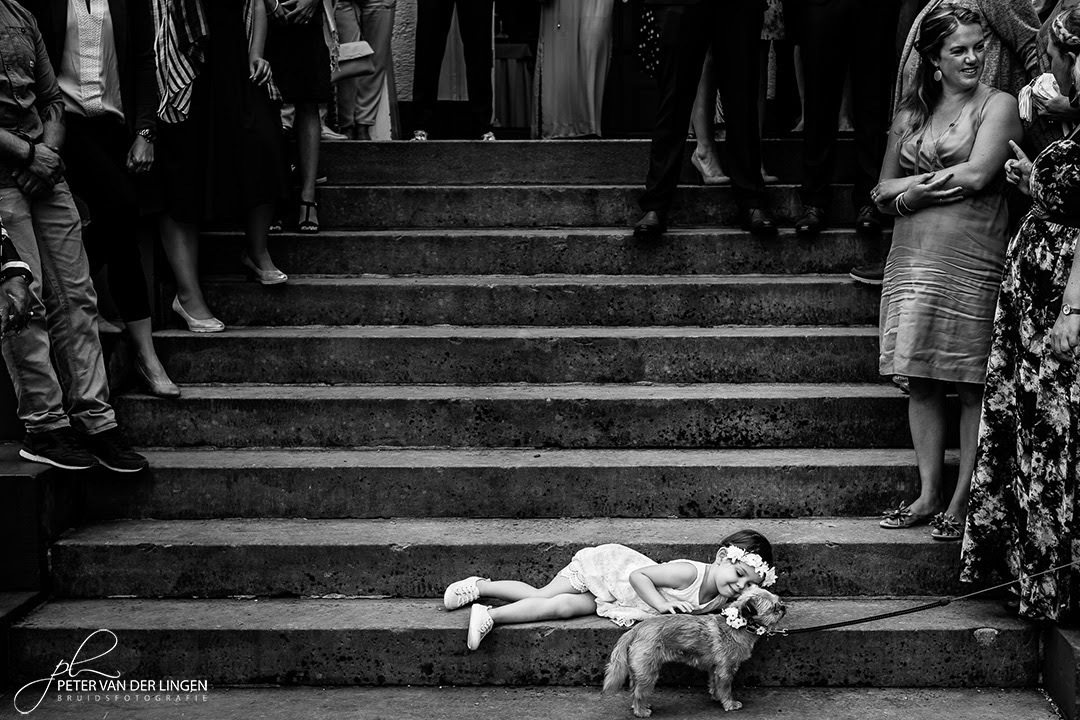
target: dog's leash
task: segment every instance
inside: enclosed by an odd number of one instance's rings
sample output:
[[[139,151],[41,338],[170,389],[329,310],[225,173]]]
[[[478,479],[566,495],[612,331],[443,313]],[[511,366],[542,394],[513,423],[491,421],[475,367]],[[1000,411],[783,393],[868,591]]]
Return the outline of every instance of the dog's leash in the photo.
[[[975,591],[961,596],[940,599],[936,601],[914,607],[875,615],[856,619],[793,629],[784,628],[776,630],[769,629],[763,635],[768,636],[786,636],[812,632],[821,631],[856,625],[915,613],[939,607],[944,607],[954,602],[965,600],[975,596],[1008,587],[1021,582],[1021,578],[1005,583]],[[1028,576],[1024,579],[1030,579],[1071,567],[1080,565],[1080,560],[1057,566]]]

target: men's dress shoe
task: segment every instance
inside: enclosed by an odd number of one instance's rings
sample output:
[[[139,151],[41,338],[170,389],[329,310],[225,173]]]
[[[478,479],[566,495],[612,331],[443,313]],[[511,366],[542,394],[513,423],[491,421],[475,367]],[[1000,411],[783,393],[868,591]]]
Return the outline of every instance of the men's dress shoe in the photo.
[[[877,210],[874,206],[868,204],[862,206],[859,210],[856,217],[855,226],[858,231],[868,233],[876,233],[880,231],[882,227],[882,222]]]
[[[756,236],[769,236],[776,235],[778,230],[775,222],[767,210],[760,208],[751,208],[743,212],[742,225],[742,229],[747,231]]]
[[[795,227],[796,233],[801,236],[806,236],[815,235],[821,232],[825,227],[825,213],[824,209],[816,206],[805,205],[802,214],[796,222]]]
[[[659,238],[666,230],[666,224],[662,216],[656,211],[647,211],[644,215],[635,225],[634,230],[634,234],[636,238],[654,240]]]

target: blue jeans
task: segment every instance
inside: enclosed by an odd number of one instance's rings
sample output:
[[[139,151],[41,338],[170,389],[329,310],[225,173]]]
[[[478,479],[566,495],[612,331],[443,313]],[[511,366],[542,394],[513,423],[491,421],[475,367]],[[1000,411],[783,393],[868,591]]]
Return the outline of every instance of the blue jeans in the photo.
[[[0,188],[0,217],[22,259],[29,264],[33,275],[30,308],[32,315],[29,325],[19,335],[3,339],[2,352],[18,398],[18,414],[28,433],[46,432],[73,425],[90,435],[116,427],[114,412],[108,402],[108,384],[96,326],[97,298],[89,274],[89,267],[82,240],[81,222],[66,181],[59,182],[52,191],[31,199],[15,187]]]

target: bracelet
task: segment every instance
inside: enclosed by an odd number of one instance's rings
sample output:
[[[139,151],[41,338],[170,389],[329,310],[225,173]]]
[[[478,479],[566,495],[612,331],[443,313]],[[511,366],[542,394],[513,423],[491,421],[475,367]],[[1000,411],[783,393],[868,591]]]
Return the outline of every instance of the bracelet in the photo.
[[[275,0],[275,5],[273,9],[271,10],[269,14],[273,14],[279,9],[280,5],[280,0]]]
[[[32,165],[36,156],[36,144],[28,140],[28,155],[21,165],[21,169],[26,169]]]
[[[897,210],[903,217],[907,217],[916,212],[909,206],[908,206],[905,199],[906,191],[897,197]],[[906,213],[900,211],[901,207]]]
[[[898,216],[903,217],[909,217],[908,213],[905,213],[902,208],[902,204],[901,199],[902,195],[896,197],[896,199],[894,204],[895,210]],[[903,206],[906,207],[906,204]]]

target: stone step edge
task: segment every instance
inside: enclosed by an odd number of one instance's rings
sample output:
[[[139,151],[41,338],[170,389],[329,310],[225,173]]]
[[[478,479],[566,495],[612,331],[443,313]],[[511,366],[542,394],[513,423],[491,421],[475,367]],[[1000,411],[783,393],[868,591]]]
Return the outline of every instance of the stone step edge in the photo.
[[[790,275],[786,274],[694,275],[591,275],[565,274],[517,275],[403,275],[399,276],[379,275],[344,275],[304,274],[291,274],[284,289],[312,286],[392,286],[399,285],[422,286],[451,286],[468,287],[525,286],[556,287],[570,285],[615,286],[735,286],[758,285],[764,286],[833,285],[854,286],[854,281],[847,274],[812,274]],[[211,275],[204,278],[204,283],[211,284],[233,283],[243,276],[238,274]],[[877,288],[862,286],[869,292],[877,292]]]
[[[334,227],[321,231],[316,235],[287,231],[271,235],[273,239],[303,242],[314,242],[320,240],[381,239],[399,241],[413,239],[444,239],[448,241],[463,237],[476,238],[547,238],[563,240],[586,240],[611,236],[626,237],[633,231],[622,226],[572,227],[557,226],[545,227],[520,227],[434,228],[421,226],[415,228],[375,229]],[[667,230],[664,236],[670,240],[681,238],[722,238],[726,241],[744,239],[762,242],[747,231],[729,226],[682,225]],[[836,238],[863,237],[854,227],[830,227],[819,233],[814,242],[819,243]],[[199,233],[204,238],[243,238],[243,230],[236,229],[216,228]],[[791,241],[806,242],[791,228],[779,228],[778,235],[769,242]],[[887,228],[882,231],[887,235],[892,231]]]
[[[193,720],[249,720],[255,707],[262,718],[303,718],[307,720],[339,720],[343,718],[393,718],[397,720],[505,720],[512,717],[558,720],[610,720],[630,717],[628,691],[602,695],[597,687],[554,687],[546,686],[412,687],[386,686],[382,687],[212,687],[207,694],[207,702],[183,702],[183,717]],[[761,688],[741,686],[736,678],[735,698],[744,704],[737,714],[741,720],[773,720],[781,711],[785,717],[848,720],[889,717],[911,720],[987,720],[991,718],[1014,720],[1060,720],[1054,708],[1039,689],[955,688]],[[662,685],[652,696],[656,717],[666,720],[690,720],[714,716],[721,708],[711,700],[704,688],[687,689]],[[34,712],[34,720],[62,720],[72,717],[71,704],[51,695]],[[140,704],[139,717],[144,720],[176,720],[176,703]],[[83,704],[103,714],[108,706],[87,701]]]
[[[515,546],[563,547],[568,558],[579,548],[632,538],[633,546],[678,546],[684,553],[695,547],[694,556],[711,557],[715,545],[695,538],[717,538],[747,527],[766,535],[782,559],[785,546],[818,546],[830,549],[903,545],[907,547],[947,548],[924,532],[896,532],[879,528],[877,517],[823,517],[787,519],[705,518],[586,518],[559,519],[475,518],[421,518],[329,519],[282,518],[171,520],[121,520],[86,526],[70,532],[54,544],[53,548],[99,547],[120,548],[162,546],[205,547],[342,547],[383,546],[399,550],[421,546],[471,548]]]

